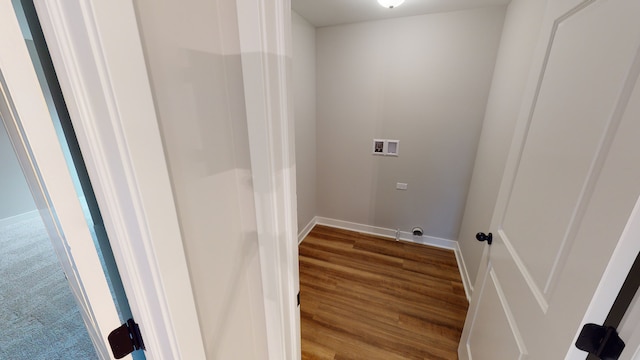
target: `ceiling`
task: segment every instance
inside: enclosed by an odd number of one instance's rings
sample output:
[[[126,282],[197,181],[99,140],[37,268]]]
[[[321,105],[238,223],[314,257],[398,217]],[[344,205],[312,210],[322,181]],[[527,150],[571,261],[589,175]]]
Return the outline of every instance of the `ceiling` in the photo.
[[[432,13],[453,11],[474,8],[507,4],[512,0],[405,0],[404,4],[392,9],[384,8],[378,4],[376,0],[292,0],[292,9],[316,27],[330,26],[348,23],[417,15]]]

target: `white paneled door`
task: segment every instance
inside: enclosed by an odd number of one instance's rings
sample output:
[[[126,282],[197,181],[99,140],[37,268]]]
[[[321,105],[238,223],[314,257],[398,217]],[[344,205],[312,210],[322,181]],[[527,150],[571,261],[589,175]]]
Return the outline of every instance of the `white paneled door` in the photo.
[[[558,0],[550,2],[542,30],[538,53],[519,121],[491,227],[494,242],[488,248],[476,283],[459,350],[460,359],[488,360],[505,359],[564,359],[573,345],[573,341],[640,193],[640,85],[637,80],[640,72],[640,2],[636,0]]]
[[[10,0],[0,0],[0,113],[19,157],[20,162],[48,231],[79,307],[84,321],[100,359],[114,359],[107,345],[107,335],[121,323],[87,223],[73,184],[56,132]]]

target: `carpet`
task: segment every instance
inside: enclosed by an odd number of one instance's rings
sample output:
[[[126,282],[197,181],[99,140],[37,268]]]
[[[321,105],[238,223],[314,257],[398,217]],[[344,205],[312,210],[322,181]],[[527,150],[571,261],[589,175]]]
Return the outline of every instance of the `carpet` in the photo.
[[[51,244],[43,223],[37,214],[33,217],[0,227],[0,360],[49,360],[56,359],[73,360],[98,359],[80,314],[79,310]]]

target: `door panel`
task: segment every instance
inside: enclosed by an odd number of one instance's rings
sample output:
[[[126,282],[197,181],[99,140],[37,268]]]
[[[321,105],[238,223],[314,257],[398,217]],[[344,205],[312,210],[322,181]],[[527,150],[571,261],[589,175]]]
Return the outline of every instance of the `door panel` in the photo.
[[[582,213],[588,201],[592,185],[599,175],[602,154],[606,154],[608,141],[612,135],[611,116],[614,112],[637,48],[638,31],[625,31],[624,24],[633,25],[637,20],[633,11],[621,12],[617,1],[599,1],[572,14],[559,22],[543,75],[512,192],[502,225],[505,238],[523,261],[523,269],[532,280],[533,291],[543,293],[546,301],[554,276],[562,268],[563,249],[569,249]],[[621,26],[609,26],[613,21]]]
[[[490,359],[494,353],[499,353],[506,359],[522,359],[526,354],[526,350],[522,338],[500,285],[493,269],[490,268],[481,288],[483,293],[480,299],[477,316],[471,328],[470,340],[468,346],[468,352],[475,357]],[[502,310],[496,314],[492,314],[491,307],[499,303]],[[493,344],[492,347],[483,346],[486,344]]]
[[[634,90],[639,71],[640,26],[636,25],[640,14],[640,3],[632,0],[595,0],[584,2],[569,10],[559,10],[558,1],[547,9],[546,34],[550,35],[541,48],[544,54],[539,73],[531,78],[535,89],[525,101],[517,133],[491,226],[495,241],[488,252],[490,266],[480,271],[487,274],[485,282],[478,284],[474,293],[460,348],[460,358],[487,359],[559,359],[564,357],[601,276],[640,192],[640,172],[636,167],[640,144],[631,137],[640,135],[634,108],[640,100]],[[483,341],[483,331],[496,332],[509,341],[505,344]],[[474,319],[488,319],[485,325],[473,323]]]

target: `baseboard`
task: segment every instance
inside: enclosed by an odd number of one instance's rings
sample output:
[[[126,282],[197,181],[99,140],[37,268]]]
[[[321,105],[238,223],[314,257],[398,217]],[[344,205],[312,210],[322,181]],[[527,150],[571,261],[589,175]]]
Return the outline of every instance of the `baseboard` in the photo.
[[[462,281],[467,299],[470,303],[471,299],[471,296],[473,292],[473,284],[471,283],[466,264],[460,248],[459,246],[459,242],[456,241],[456,249],[454,250],[458,265]]]
[[[300,244],[304,239],[311,231],[313,228],[317,223],[317,217],[315,217],[311,219],[311,220],[303,229],[298,235],[298,244]]]
[[[468,343],[466,344],[466,348],[467,354],[466,352],[467,357],[468,358],[464,360],[472,360],[471,350],[470,348],[470,344]]]
[[[368,225],[321,217],[317,217],[316,220],[317,224],[322,225],[374,235],[396,239],[396,230]],[[402,240],[452,250],[456,250],[457,246],[457,241],[446,239],[436,237],[426,236],[418,237],[409,232],[400,231],[399,239]]]
[[[6,218],[0,219],[0,226],[6,226],[14,224],[21,221],[31,219],[39,216],[39,212],[38,210],[35,210],[24,213]]]

